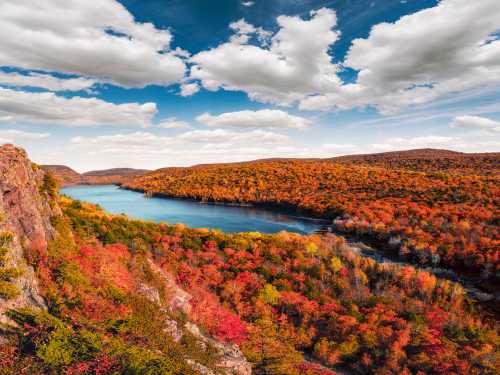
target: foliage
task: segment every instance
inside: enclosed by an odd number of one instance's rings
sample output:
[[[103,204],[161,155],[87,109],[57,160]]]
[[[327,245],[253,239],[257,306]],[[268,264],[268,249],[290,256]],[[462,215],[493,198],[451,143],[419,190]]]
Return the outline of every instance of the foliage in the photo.
[[[7,266],[7,255],[9,250],[9,246],[13,239],[12,233],[8,232],[4,232],[0,234],[0,299],[11,299],[15,297],[19,294],[19,289],[11,283],[22,274],[21,273],[20,270],[14,267]]]
[[[50,172],[45,172],[43,179],[42,185],[40,187],[40,192],[47,194],[50,198],[54,198],[57,196],[58,188],[58,183],[56,177]]]
[[[252,363],[254,374],[323,375],[335,374],[327,367],[344,368],[354,373],[383,374],[494,374],[499,357],[500,342],[496,326],[486,321],[481,314],[473,311],[463,289],[459,285],[410,266],[383,264],[356,254],[342,238],[331,235],[303,236],[284,232],[273,235],[250,233],[231,234],[134,220],[107,214],[95,206],[62,198],[63,217],[53,221],[59,235],[44,249],[37,249],[33,264],[49,307],[49,312],[13,311],[10,316],[20,327],[7,346],[0,350],[0,363],[8,374],[20,373],[21,364],[36,369],[35,373],[100,374],[198,374],[193,362],[212,370],[217,369],[218,351],[209,341],[204,342],[184,325],[187,321],[195,322],[203,332],[223,342],[237,344]],[[172,289],[176,284],[184,288],[192,297],[183,313],[171,308],[175,301]]]
[[[216,202],[236,202],[292,208],[317,216],[333,220],[336,229],[388,244],[394,253],[423,265],[439,266],[470,274],[471,272],[498,285],[500,274],[500,234],[498,224],[500,201],[500,181],[498,171],[498,154],[471,156],[452,155],[405,158],[383,156],[343,158],[332,160],[277,160],[163,169],[139,177],[124,185],[130,188],[169,196]],[[308,251],[314,252],[313,244],[308,246]]]
[[[253,361],[255,373],[295,374],[306,370],[311,373],[320,373],[317,368],[304,362],[302,353],[311,353],[315,360],[329,366],[342,366],[361,373],[395,373],[424,371],[430,373],[454,373],[466,367],[470,373],[493,373],[495,360],[498,355],[498,336],[495,328],[484,322],[470,310],[464,291],[460,286],[409,266],[381,264],[353,253],[342,238],[331,235],[321,236],[302,236],[285,232],[274,235],[248,233],[234,234],[129,220],[121,216],[111,216],[88,204],[77,209],[70,200],[64,206],[74,232],[94,235],[104,241],[104,248],[110,247],[109,236],[127,246],[131,254],[150,257],[166,272],[176,275],[176,281],[193,295],[191,317],[209,333],[221,339],[239,344],[247,357]],[[140,255],[135,251],[137,239],[142,243]],[[149,330],[158,331],[154,324],[149,323]],[[443,363],[450,364],[444,371]]]

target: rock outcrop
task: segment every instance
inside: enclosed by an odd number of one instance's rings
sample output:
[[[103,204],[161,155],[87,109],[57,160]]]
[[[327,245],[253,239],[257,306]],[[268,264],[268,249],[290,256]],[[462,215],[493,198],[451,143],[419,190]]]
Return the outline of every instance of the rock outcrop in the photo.
[[[55,236],[55,231],[51,223],[51,217],[62,214],[56,202],[52,199],[44,172],[29,160],[25,151],[9,144],[0,147],[0,234],[11,233],[13,238],[7,246],[6,265],[15,268],[21,272],[20,276],[12,280],[19,293],[16,297],[9,299],[0,299],[0,322],[9,322],[3,313],[10,309],[22,307],[45,308],[45,303],[38,291],[38,284],[33,268],[26,263],[25,256],[25,251],[31,247],[47,248],[47,242]]]
[[[53,177],[28,159],[25,151],[12,145],[0,146],[0,247],[8,251],[0,250],[0,269],[16,270],[7,281],[8,288],[12,286],[15,291],[11,297],[1,293],[6,284],[0,284],[0,323],[13,324],[4,313],[9,310],[25,307],[47,309],[46,303],[39,292],[39,287],[35,271],[27,262],[28,254],[47,251],[48,243],[57,236],[52,220],[62,215],[58,202],[57,185]],[[138,292],[160,307],[167,317],[164,331],[171,335],[177,343],[185,336],[194,337],[202,346],[215,348],[218,354],[215,371],[187,357],[187,362],[201,374],[208,375],[251,375],[251,366],[237,346],[220,341],[205,334],[192,322],[181,322],[171,318],[173,312],[181,312],[190,316],[192,295],[178,286],[173,277],[155,264],[151,259],[146,259],[150,268],[157,276],[157,280],[162,284],[162,289],[167,291],[168,299],[164,297],[157,286],[143,283],[138,286]],[[0,330],[0,346],[5,341]]]
[[[238,346],[230,343],[225,343],[204,334],[197,325],[191,322],[186,322],[183,327],[180,327],[176,320],[168,319],[164,331],[169,333],[173,337],[175,341],[179,341],[187,331],[204,345],[209,345],[216,349],[219,357],[217,366],[221,374],[232,375],[252,375],[251,365],[246,359]],[[149,258],[148,263],[152,270],[164,284],[169,293],[169,300],[164,309],[170,311],[181,311],[188,315],[191,310],[191,302],[192,296],[176,284],[173,277],[159,267]],[[160,292],[154,287],[145,284],[140,286],[139,291],[149,300],[157,304],[161,304]],[[213,371],[191,360],[190,364],[198,370],[202,375],[216,375]]]

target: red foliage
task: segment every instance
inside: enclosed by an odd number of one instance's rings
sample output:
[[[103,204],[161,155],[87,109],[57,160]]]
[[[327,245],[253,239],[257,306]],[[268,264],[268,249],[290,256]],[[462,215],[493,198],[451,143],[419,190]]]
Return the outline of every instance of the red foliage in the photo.
[[[191,315],[194,320],[199,323],[212,334],[224,341],[239,344],[246,338],[247,334],[246,324],[242,322],[239,316],[220,306],[220,304],[216,296],[210,293],[204,292],[199,292],[196,297],[191,302],[193,307]]]
[[[104,375],[121,372],[121,367],[117,358],[111,357],[105,354],[98,357],[88,361],[75,363],[65,369],[65,375],[82,375],[87,374],[100,375]]]
[[[298,369],[302,375],[337,375],[337,373],[320,365],[314,363],[308,362],[303,362],[303,363],[299,365]]]

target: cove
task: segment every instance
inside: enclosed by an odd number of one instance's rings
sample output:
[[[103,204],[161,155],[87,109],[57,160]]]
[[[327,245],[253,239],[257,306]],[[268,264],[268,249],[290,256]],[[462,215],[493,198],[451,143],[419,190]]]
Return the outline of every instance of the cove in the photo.
[[[141,193],[123,189],[115,185],[77,185],[61,188],[61,193],[75,199],[97,204],[107,211],[114,214],[125,214],[131,218],[147,220],[158,222],[166,222],[171,224],[182,223],[189,227],[216,229],[231,233],[238,232],[251,232],[274,233],[281,231],[295,232],[301,234],[309,234],[325,228],[325,221],[299,217],[273,210],[258,207],[243,207],[201,203],[182,199],[164,198],[147,198]]]

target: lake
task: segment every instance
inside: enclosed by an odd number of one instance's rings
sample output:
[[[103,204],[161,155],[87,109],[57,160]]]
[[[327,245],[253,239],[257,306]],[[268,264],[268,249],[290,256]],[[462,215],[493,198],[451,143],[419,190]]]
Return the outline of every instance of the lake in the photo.
[[[110,213],[119,214],[125,214],[131,218],[149,220],[157,222],[166,222],[171,224],[182,223],[189,227],[217,229],[227,232],[252,232],[273,233],[281,231],[286,231],[304,234],[308,234],[325,227],[324,222],[312,219],[303,218],[262,208],[250,207],[228,206],[212,204],[204,204],[188,200],[164,198],[147,198],[141,193],[122,189],[114,185],[106,185],[82,186],[78,185],[61,189],[61,193],[75,199],[97,204]]]

